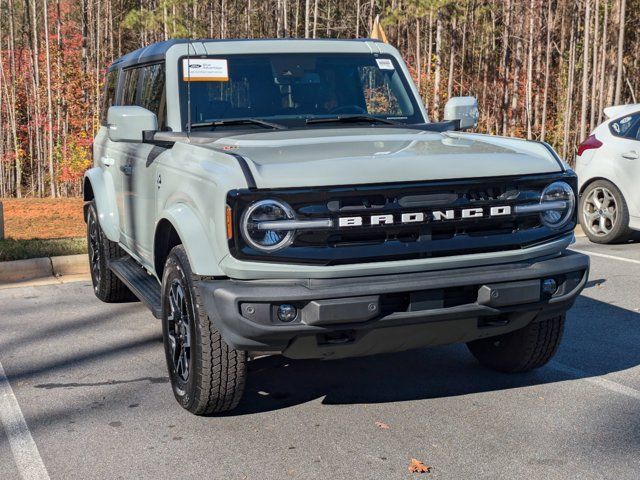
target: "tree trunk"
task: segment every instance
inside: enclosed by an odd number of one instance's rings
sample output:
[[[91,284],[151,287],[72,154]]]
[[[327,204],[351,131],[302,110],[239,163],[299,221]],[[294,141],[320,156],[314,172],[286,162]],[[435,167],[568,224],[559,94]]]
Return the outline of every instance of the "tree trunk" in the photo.
[[[584,23],[584,35],[583,58],[582,85],[581,113],[580,118],[580,132],[579,137],[582,141],[585,137],[587,128],[587,118],[588,96],[589,86],[588,82],[589,76],[589,52],[590,30],[590,18],[591,0],[586,0]]]
[[[553,28],[553,24],[555,23],[555,17],[553,16],[551,2],[548,3],[547,20],[547,34],[546,39],[545,62],[545,77],[543,93],[542,108],[541,129],[540,140],[544,142],[546,133],[547,108],[548,100],[549,80],[551,57],[551,32]]]
[[[624,45],[626,0],[620,0],[619,29],[618,39],[617,64],[616,84],[615,91],[615,98],[614,103],[617,105],[621,103],[623,63]]]
[[[435,66],[433,100],[434,104],[433,105],[434,119],[440,119],[440,90],[441,74],[442,60],[441,56],[442,44],[442,22],[441,13],[439,10],[436,15],[436,25]]]

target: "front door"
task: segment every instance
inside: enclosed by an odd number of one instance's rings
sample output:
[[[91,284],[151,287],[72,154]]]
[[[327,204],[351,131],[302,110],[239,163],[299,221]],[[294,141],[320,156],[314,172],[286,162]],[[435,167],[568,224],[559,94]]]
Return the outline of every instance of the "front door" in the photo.
[[[153,267],[153,241],[156,218],[157,167],[156,158],[165,149],[140,142],[119,144],[120,151],[118,168],[122,181],[120,199],[123,215],[121,221],[123,242],[138,258],[146,266]],[[156,114],[159,128],[163,127],[165,123],[165,67],[163,62],[124,70],[122,105],[138,105]]]

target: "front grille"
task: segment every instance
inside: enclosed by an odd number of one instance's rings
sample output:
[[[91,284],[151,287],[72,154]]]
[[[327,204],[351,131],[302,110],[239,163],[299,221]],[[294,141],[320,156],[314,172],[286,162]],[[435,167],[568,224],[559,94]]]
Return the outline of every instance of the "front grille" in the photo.
[[[566,181],[575,189],[575,174],[560,174],[456,181],[300,189],[231,191],[228,200],[233,209],[236,229],[229,249],[236,258],[258,261],[331,265],[438,257],[519,249],[545,241],[573,229],[575,223],[568,225],[561,233],[541,225],[539,214],[489,216],[490,207],[504,207],[537,202],[544,187],[559,179]],[[254,202],[266,198],[276,199],[287,203],[294,209],[297,219],[306,220],[332,218],[334,226],[326,229],[298,231],[291,246],[269,254],[253,249],[244,243],[237,227],[243,210]],[[357,217],[367,220],[380,215],[392,215],[394,224],[369,225],[364,220],[361,226],[338,227],[338,219],[342,217]],[[399,224],[402,215],[425,211],[425,222]],[[481,208],[485,212],[482,217],[460,218],[462,210]],[[452,211],[455,218],[434,220],[431,216],[433,211]]]

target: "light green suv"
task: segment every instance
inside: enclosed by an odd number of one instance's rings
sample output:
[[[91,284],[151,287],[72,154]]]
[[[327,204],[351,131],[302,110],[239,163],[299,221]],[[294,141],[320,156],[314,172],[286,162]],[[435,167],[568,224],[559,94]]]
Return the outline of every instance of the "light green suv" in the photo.
[[[275,353],[294,358],[331,359],[391,352],[464,341],[481,363],[497,370],[519,372],[542,366],[554,355],[562,336],[564,316],[587,281],[589,264],[586,256],[568,251],[575,225],[576,176],[545,143],[463,132],[477,124],[477,101],[472,97],[454,97],[445,106],[445,122],[432,124],[400,54],[392,46],[373,40],[174,40],[145,47],[119,59],[107,70],[101,126],[93,144],[94,165],[85,175],[84,191],[92,278],[96,296],[107,303],[139,298],[162,323],[167,363],[175,397],[184,408],[198,415],[234,409],[242,397],[249,358]]]

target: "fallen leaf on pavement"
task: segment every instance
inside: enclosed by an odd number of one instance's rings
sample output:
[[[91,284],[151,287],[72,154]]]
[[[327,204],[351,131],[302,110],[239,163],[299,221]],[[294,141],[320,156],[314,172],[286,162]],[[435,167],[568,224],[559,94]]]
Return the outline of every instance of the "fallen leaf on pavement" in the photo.
[[[408,468],[409,472],[414,473],[430,473],[432,467],[426,465],[422,462],[416,459],[411,459],[411,460],[410,464]]]
[[[375,426],[381,429],[389,429],[390,427],[389,425],[383,422],[377,421],[375,422]]]

